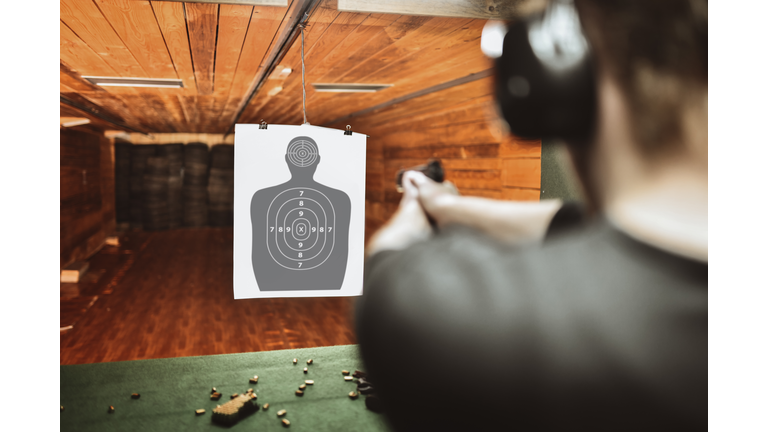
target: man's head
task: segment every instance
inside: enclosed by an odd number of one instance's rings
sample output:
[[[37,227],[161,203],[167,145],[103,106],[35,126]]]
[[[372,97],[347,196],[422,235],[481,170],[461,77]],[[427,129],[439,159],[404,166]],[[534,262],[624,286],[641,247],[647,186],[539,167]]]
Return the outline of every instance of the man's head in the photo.
[[[597,107],[595,133],[588,142],[569,146],[576,168],[593,203],[598,208],[605,208],[653,182],[673,176],[706,179],[707,159],[707,0],[575,0],[585,35],[591,46],[597,78]]]
[[[688,103],[696,103],[702,91],[706,92],[708,76],[708,35],[708,0],[575,0],[587,39],[591,44],[599,73],[615,80],[626,99],[632,118],[632,134],[644,156],[653,157],[671,150],[683,139],[683,114]]]
[[[637,183],[646,182],[660,166],[669,170],[670,161],[682,162],[694,171],[706,169],[707,49],[707,0],[574,0],[577,19],[567,0],[550,0],[551,6],[543,16],[530,19],[526,27],[517,24],[509,29],[497,70],[497,96],[514,133],[561,138],[567,143],[589,199],[598,209]],[[556,59],[576,56],[573,65],[560,68],[546,57],[548,47]],[[588,57],[579,57],[579,41],[582,37],[587,40]],[[538,27],[547,29],[543,36],[536,37]],[[525,79],[519,80],[516,73],[522,73]]]
[[[285,159],[293,178],[312,178],[320,161],[320,156],[316,142],[311,137],[301,136],[291,140],[287,148]]]

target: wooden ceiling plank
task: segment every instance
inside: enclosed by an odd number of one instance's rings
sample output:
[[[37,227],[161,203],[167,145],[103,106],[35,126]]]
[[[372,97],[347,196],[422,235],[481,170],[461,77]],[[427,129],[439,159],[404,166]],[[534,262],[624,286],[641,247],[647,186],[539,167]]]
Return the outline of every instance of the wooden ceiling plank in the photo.
[[[60,22],[60,58],[69,65],[77,70],[79,74],[93,75],[115,76],[116,72],[110,65],[106,63],[102,57],[98,55],[75,34],[64,22]]]
[[[454,105],[450,99],[442,97],[437,97],[430,100],[411,104],[403,104],[402,109],[392,109],[372,115],[353,119],[352,122],[366,125],[367,130],[371,131],[380,129],[395,128],[409,128],[412,123],[423,121],[428,121],[431,126],[444,126],[448,124],[458,124],[476,121],[484,121],[488,118],[485,112],[487,105],[493,101],[493,96],[484,96],[467,98],[465,95],[465,99]]]
[[[189,118],[190,112],[197,112],[196,107],[190,105],[194,99],[181,96],[194,96],[198,94],[192,60],[184,8],[184,4],[179,2],[153,1],[150,4],[154,13],[168,52],[171,58],[177,75],[184,87],[180,89],[162,89],[164,92],[162,98],[169,105],[168,110],[173,112],[174,121],[178,123],[174,129],[185,131],[191,130],[192,124]]]
[[[305,44],[311,48],[315,44],[311,40],[314,35],[321,34],[338,15],[335,0],[320,1],[312,0],[295,0],[292,4],[278,31],[277,36],[262,63],[262,67],[252,82],[247,94],[238,105],[235,116],[227,129],[227,133],[231,133],[234,129],[235,123],[242,122],[242,115],[254,97],[266,80],[267,76],[273,73],[273,69],[278,65],[295,44],[297,40],[306,39],[301,37],[302,33],[310,40]],[[302,32],[299,25],[308,21],[312,21],[309,31]]]
[[[169,55],[151,5],[145,0],[94,0],[104,16],[139,63],[151,78],[175,79],[179,78]]]
[[[381,127],[385,128],[398,123],[402,119],[406,121],[421,118],[425,119],[440,115],[445,112],[452,111],[455,107],[474,105],[478,99],[493,100],[492,77],[488,77],[422,95],[403,102],[391,105],[357,116],[343,120],[334,126],[343,126],[343,123],[356,122],[363,123],[368,127],[375,129]],[[473,95],[468,99],[466,95]],[[328,127],[335,127],[329,123]]]
[[[343,58],[335,63],[324,66],[324,62],[320,62],[316,65],[310,64],[309,82],[338,82],[340,76],[353,68],[357,65],[389,46],[396,40],[406,35],[428,19],[423,17],[400,17],[394,20],[385,22],[388,25],[372,36],[365,34],[352,34],[352,43],[359,48],[352,50]],[[289,77],[284,88],[286,94],[295,92],[301,85],[300,77]],[[290,64],[295,68],[300,66],[300,59],[293,55]],[[312,88],[308,84],[308,91],[312,92]],[[315,77],[322,74],[320,78]]]
[[[72,68],[76,65],[80,65],[78,70],[72,70],[74,74],[85,75],[108,76],[119,76],[119,74],[87,45],[67,26],[61,21],[60,26],[60,60]],[[157,115],[151,107],[146,107],[142,100],[137,98],[131,98],[138,104],[125,103],[125,96],[133,96],[137,94],[135,89],[130,87],[111,87],[107,89],[103,89],[105,94],[110,94],[120,101],[120,115],[129,116],[129,112],[134,119],[141,119],[140,123],[144,127],[154,124]],[[100,99],[109,100],[104,95]]]
[[[419,17],[420,21],[410,21],[410,24],[418,24],[418,28],[413,28],[398,39],[391,42],[389,46],[372,55],[369,59],[363,62],[362,67],[358,67],[338,78],[336,82],[346,82],[356,75],[368,76],[368,83],[376,71],[387,67],[387,61],[401,61],[401,57],[405,57],[412,61],[419,58],[415,54],[420,52],[424,47],[440,43],[444,38],[446,33],[453,33],[469,24],[472,20],[463,20],[440,18],[429,18]],[[397,86],[372,95],[327,93],[319,94],[308,88],[308,110],[316,110],[323,115],[319,120],[316,116],[314,121],[320,124],[335,117],[331,113],[343,110],[350,112],[350,106],[344,101],[371,101],[370,106],[376,104],[372,101],[387,97],[392,98],[412,92],[415,86],[411,85],[407,88]],[[434,64],[421,66],[419,70],[422,75],[431,76],[434,70],[440,67]],[[419,81],[411,75],[401,75],[411,84]],[[295,115],[278,118],[278,122],[290,122]],[[403,29],[398,29],[401,34]]]
[[[362,82],[371,82],[376,81],[386,83],[391,83],[404,79],[409,79],[416,73],[432,68],[445,68],[450,67],[457,63],[466,64],[471,58],[476,60],[475,71],[466,71],[470,73],[491,68],[492,64],[483,60],[487,59],[480,49],[480,36],[484,24],[475,21],[448,33],[419,50],[416,56],[395,57],[389,64],[367,76],[360,78]]]
[[[72,31],[71,29],[60,21],[60,60],[68,65],[74,74],[81,75],[119,76],[102,57],[98,55],[76,35]],[[103,102],[97,102],[100,100],[110,100],[110,102],[116,102],[112,98],[119,100],[116,104],[120,106],[120,110],[106,108],[111,114],[128,118],[129,116],[137,119],[141,117],[134,115],[135,111],[142,107],[134,107],[130,104],[124,103],[122,98],[118,96],[108,97],[109,91],[102,91],[98,99],[90,96],[86,99],[93,101],[96,105],[103,106]],[[123,92],[135,94],[135,89],[125,87]],[[80,65],[81,70],[73,70],[73,65]],[[146,126],[147,123],[142,122],[141,126]],[[131,123],[138,124],[132,120]]]
[[[467,24],[471,21],[452,18],[429,18],[427,21],[401,38],[396,40],[388,47],[372,56],[366,61],[342,75],[339,82],[351,83],[364,82],[365,78],[386,67],[394,61],[403,61],[408,57],[420,51],[425,47],[434,43],[439,43],[449,34],[457,28]]]
[[[194,95],[179,95],[178,97],[181,101],[184,108],[185,117],[190,125],[189,132],[195,130],[195,125],[199,124],[201,120],[200,111],[198,101],[198,96]]]
[[[352,54],[357,52],[362,49],[370,40],[382,40],[378,35],[386,30],[384,29],[401,17],[385,14],[371,14],[364,19],[349,35],[335,44],[335,48],[331,51],[320,61],[311,63],[311,75],[320,80],[334,67],[338,67],[345,68],[344,61],[348,60]]]
[[[308,25],[304,32],[305,46],[305,56],[310,53],[315,44],[339,15],[332,2],[327,1],[320,4],[311,15]],[[270,97],[266,92],[259,91],[259,93],[253,97],[241,116],[240,123],[244,119],[247,111],[255,112],[256,108],[262,106],[268,102]],[[293,42],[286,57],[290,55],[292,51],[296,51],[296,57],[300,51],[301,43],[301,38],[299,35]],[[260,80],[262,75],[269,72],[265,69],[270,65],[262,64],[258,74],[254,80],[254,85]],[[283,31],[289,31],[284,27],[288,23],[284,20],[277,34]],[[292,69],[300,74],[300,62],[298,67],[295,65]],[[270,56],[272,49],[278,49],[279,47],[274,46],[270,48]],[[239,101],[238,107],[243,104]],[[221,118],[227,118],[223,114]],[[273,44],[277,41],[277,36]],[[251,113],[249,117],[254,116]],[[290,75],[298,75],[293,73]]]
[[[452,32],[450,34],[435,40],[430,44],[408,55],[392,57],[391,65],[386,65],[366,76],[360,78],[360,82],[375,82],[396,84],[395,86],[376,94],[373,99],[388,97],[386,93],[402,93],[402,82],[409,84],[422,81],[424,77],[428,80],[435,70],[442,70],[449,69],[455,57],[462,57],[458,62],[463,64],[467,62],[465,56],[469,53],[470,57],[477,58],[483,57],[479,49],[475,52],[465,44],[467,34]],[[453,44],[451,52],[440,52],[442,45]],[[458,44],[452,43],[456,39],[461,40]],[[476,71],[464,71],[465,75]],[[482,67],[480,63],[474,67]],[[437,81],[432,78],[432,82]]]
[[[228,127],[233,120],[254,79],[259,73],[261,64],[273,40],[277,38],[277,32],[282,22],[287,15],[288,8],[256,6],[253,11],[231,85],[229,94],[219,117]]]
[[[430,67],[426,66],[416,74],[415,72],[409,76],[388,89],[373,94],[365,93],[334,93],[312,94],[317,99],[308,99],[308,108],[319,114],[318,124],[324,124],[336,118],[403,96],[416,92],[435,83],[446,83],[470,74],[483,72],[473,70],[482,67],[482,63],[477,63],[475,54],[468,54],[469,59],[466,63],[457,65],[453,67],[446,67],[442,64],[437,64]]]
[[[331,23],[327,24],[313,20],[311,27],[314,31],[306,35],[305,48],[305,63],[306,75],[310,76],[314,67],[322,63],[329,54],[338,47],[339,41],[346,40],[351,33],[368,17],[364,15],[339,13]],[[300,99],[302,97],[301,88],[302,81],[301,76],[301,40],[297,39],[284,60],[288,64],[292,64],[297,73],[289,77],[285,82],[286,94],[297,94]],[[272,118],[279,118],[282,112],[274,112]],[[322,25],[323,33],[318,35],[317,28]],[[307,92],[311,91],[307,81]],[[255,112],[256,106],[250,112]]]
[[[216,48],[215,83],[214,93],[218,96],[228,96],[231,88],[238,61],[241,54],[248,26],[253,10],[252,6],[227,5],[221,4],[219,14],[219,23],[218,38]]]
[[[219,10],[219,22],[216,49],[216,57],[214,74],[215,78],[214,94],[215,98],[212,114],[206,120],[204,127],[206,131],[221,131],[226,128],[231,120],[221,118],[221,114],[224,110],[229,96],[250,20],[253,13],[253,6],[226,5],[222,4]]]
[[[217,123],[217,117],[221,104],[217,102],[217,97],[213,95],[201,95],[197,97],[198,103],[198,109],[201,115],[200,120],[193,129],[194,132],[201,133],[205,133],[212,130],[212,125]]]
[[[116,72],[110,76],[133,77],[148,77],[147,73],[137,61],[125,44],[114,30],[98,8],[92,1],[70,0],[60,0],[60,18],[77,36],[108,64]],[[71,64],[76,69],[81,70],[81,65]]]
[[[361,43],[359,49],[353,51],[343,60],[333,65],[327,70],[323,70],[324,75],[313,79],[317,82],[341,82],[341,78],[374,57],[378,56],[385,52],[397,41],[416,31],[427,22],[431,19],[427,17],[400,16],[388,26],[384,28],[382,32],[378,32],[375,37]]]
[[[62,22],[60,55],[62,60],[74,68],[80,75],[113,76],[121,76],[137,74],[141,77],[147,77],[148,73],[143,65],[138,67],[133,62],[139,62],[132,51],[127,53],[121,46],[128,48],[131,44],[124,44],[125,37],[114,31],[108,22],[105,28],[106,17],[99,18],[97,12],[101,14],[102,9],[92,9],[82,1],[74,7],[69,3],[65,4],[63,10],[75,25],[83,27],[83,33],[89,40],[97,46],[106,49],[105,53],[114,55],[100,56],[74,33],[71,29]],[[132,112],[138,113],[151,119],[142,121],[144,125],[156,123],[157,118],[152,107],[142,103],[141,99],[132,98],[140,104],[134,106],[130,103],[126,104]],[[128,87],[111,87],[105,89],[107,93],[111,93],[125,100],[126,96],[136,94],[135,89]],[[92,25],[101,30],[98,36],[94,35],[92,30],[85,29],[85,25]]]
[[[219,6],[215,4],[193,3],[185,4],[188,27],[189,41],[196,83],[199,95],[209,95],[213,93],[214,85],[214,61],[216,50],[218,15]]]
[[[191,56],[183,3],[178,2],[158,1],[152,1],[151,6],[155,15],[167,49],[170,55],[178,77],[182,81],[184,88],[181,93],[185,95],[197,95],[194,73]]]
[[[311,24],[305,31],[305,65],[309,66],[318,63],[334,49],[338,40],[343,40],[367,18],[358,14],[341,14],[323,7],[311,20]],[[297,38],[281,63],[292,65],[291,80],[301,82],[301,39]],[[271,101],[272,96],[267,89],[262,88],[249,104],[241,118],[253,118],[258,115],[261,109]],[[277,113],[272,113],[271,118],[277,118]],[[301,98],[295,103],[301,104]],[[298,97],[302,98],[299,90]],[[270,89],[275,88],[273,84]]]

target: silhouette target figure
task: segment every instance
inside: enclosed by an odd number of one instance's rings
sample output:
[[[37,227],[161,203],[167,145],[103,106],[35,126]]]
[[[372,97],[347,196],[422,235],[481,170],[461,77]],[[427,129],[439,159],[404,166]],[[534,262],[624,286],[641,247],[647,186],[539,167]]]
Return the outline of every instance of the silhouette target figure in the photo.
[[[313,176],[321,159],[316,142],[311,137],[301,136],[291,140],[287,148],[285,159],[292,176],[288,182],[275,186],[259,190],[254,194],[251,203],[252,241],[252,264],[259,291],[323,290],[341,290],[346,271],[351,203],[347,194],[314,181]]]

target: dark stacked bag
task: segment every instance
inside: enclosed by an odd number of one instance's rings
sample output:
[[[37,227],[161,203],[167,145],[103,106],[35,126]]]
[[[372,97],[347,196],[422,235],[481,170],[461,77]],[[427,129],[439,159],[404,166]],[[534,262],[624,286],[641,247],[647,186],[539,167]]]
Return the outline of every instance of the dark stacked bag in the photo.
[[[155,156],[157,145],[133,145],[131,152],[130,177],[130,223],[133,228],[142,228],[144,220],[142,215],[144,196],[144,176],[147,163],[149,158]]]
[[[131,152],[133,144],[125,142],[115,142],[115,201],[116,223],[129,223],[131,220]]]
[[[173,229],[181,227],[183,223],[183,166],[184,162],[183,157],[183,144],[167,144],[158,147],[158,154],[166,158],[168,162],[168,194],[167,198],[169,219],[168,229]]]
[[[169,210],[168,203],[169,167],[168,158],[164,156],[154,156],[148,158],[144,176],[144,196],[142,212],[143,224],[143,229],[151,231],[166,230],[169,228]]]
[[[191,143],[184,146],[183,155],[183,185],[182,189],[183,201],[183,216],[182,225],[188,227],[200,227],[208,225],[208,193],[207,189],[208,183],[209,149],[207,145],[202,143]]]
[[[209,176],[208,188],[209,210],[209,226],[233,226],[234,183],[234,145],[220,144],[212,147],[211,152],[211,168]]]
[[[154,231],[188,227],[218,226],[233,226],[234,189],[234,146],[225,144],[214,145],[211,149],[204,143],[152,145],[140,145],[118,142],[115,146],[115,189],[117,222],[130,222],[131,227]]]

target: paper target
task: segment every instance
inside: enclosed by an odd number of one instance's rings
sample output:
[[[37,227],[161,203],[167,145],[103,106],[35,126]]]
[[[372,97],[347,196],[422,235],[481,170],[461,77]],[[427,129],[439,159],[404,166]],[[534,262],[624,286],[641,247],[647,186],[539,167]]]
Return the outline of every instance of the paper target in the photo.
[[[313,126],[269,125],[267,129],[257,125],[238,124],[235,129],[234,290],[235,298],[306,297],[323,296],[352,296],[361,294],[363,275],[365,227],[365,192],[366,136],[362,134],[346,135],[344,131]]]
[[[315,189],[298,187],[286,190],[277,195],[270,204],[267,211],[267,247],[273,260],[284,268],[297,271],[313,269],[323,264],[333,252],[335,241],[335,211],[332,203],[325,194]]]

